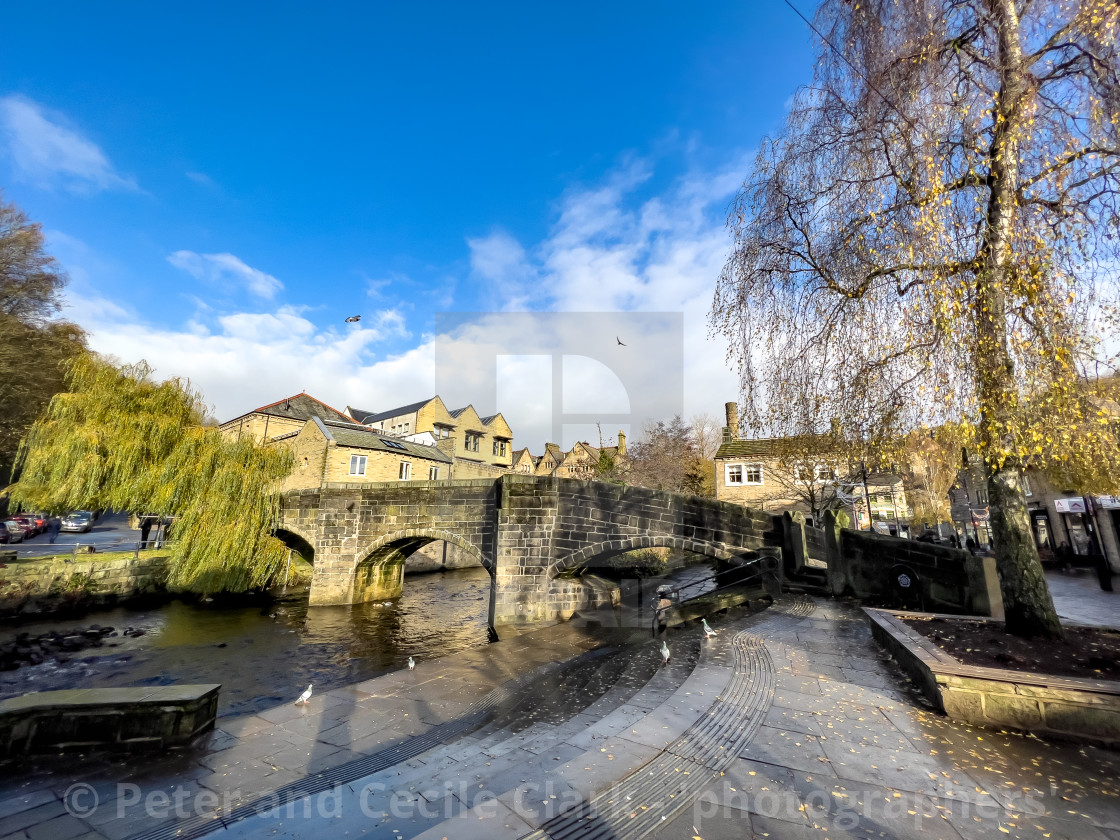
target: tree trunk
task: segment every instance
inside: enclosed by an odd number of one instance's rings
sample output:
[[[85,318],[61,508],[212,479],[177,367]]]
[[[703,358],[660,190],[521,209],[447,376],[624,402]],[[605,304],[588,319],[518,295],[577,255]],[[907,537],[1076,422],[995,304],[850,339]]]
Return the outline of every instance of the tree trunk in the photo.
[[[996,108],[996,125],[989,154],[990,193],[982,252],[983,268],[977,273],[975,308],[976,339],[975,354],[981,422],[980,434],[988,487],[991,525],[1008,631],[1017,635],[1061,638],[1062,633],[1033,540],[1017,472],[1007,453],[1011,411],[1017,400],[1013,364],[1008,347],[1005,291],[1008,279],[1007,261],[1012,239],[1019,176],[1017,136],[1030,95],[1029,80],[1023,63],[1018,16],[1013,0],[990,0],[992,16],[998,29],[1001,82]]]

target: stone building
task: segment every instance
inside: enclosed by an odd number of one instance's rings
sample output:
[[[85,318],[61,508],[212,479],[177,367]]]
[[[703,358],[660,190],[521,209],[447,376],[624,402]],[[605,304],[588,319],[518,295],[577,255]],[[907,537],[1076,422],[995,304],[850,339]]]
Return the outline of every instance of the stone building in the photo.
[[[909,510],[901,477],[887,472],[868,471],[865,480],[863,470],[854,470],[827,454],[827,445],[816,447],[814,443],[819,438],[739,439],[737,403],[730,402],[725,405],[726,419],[722,442],[715,455],[715,495],[717,499],[768,512],[800,512],[811,518],[810,497],[817,501],[817,507],[844,509],[852,516],[853,527],[895,534],[908,532]],[[793,464],[788,463],[792,453],[802,453]]]
[[[480,418],[472,405],[449,411],[438,395],[429,399],[380,412],[373,412],[347,406],[348,419],[389,435],[400,437],[431,436],[444,451],[450,450],[455,458],[507,471],[511,468],[513,460],[512,432],[501,413]],[[480,469],[480,475],[463,477],[481,477],[488,472]]]
[[[585,441],[575,443],[571,449],[565,453],[558,444],[550,442],[545,444],[544,453],[539,457],[535,457],[526,449],[517,450],[514,454],[513,468],[515,472],[545,477],[558,477],[590,480],[600,476],[600,466],[604,454],[612,464],[624,463],[626,456],[626,434],[620,430],[618,434],[618,444],[613,446],[596,447]]]
[[[314,416],[324,421],[343,422],[352,422],[351,417],[310,396],[305,392],[256,409],[220,424],[218,429],[226,436],[237,439],[245,435],[252,436],[257,442],[263,442],[297,432]]]
[[[1032,535],[1042,561],[1057,562],[1067,547],[1075,555],[1086,559],[1098,551],[1105,554],[1114,573],[1120,573],[1120,499],[1106,495],[1079,495],[1073,489],[1057,487],[1045,472],[1031,468],[1021,475],[1023,493],[1031,523]],[[981,545],[987,546],[991,540],[988,489],[982,466],[977,456],[965,453],[967,466],[962,465],[955,484],[949,493],[953,523],[962,539],[970,536]]]
[[[273,439],[272,445],[288,446],[296,460],[293,471],[279,488],[283,491],[317,488],[328,482],[438,481],[453,478],[453,459],[438,448],[393,438],[379,433],[365,426],[351,422],[325,421],[314,415],[298,431]]]

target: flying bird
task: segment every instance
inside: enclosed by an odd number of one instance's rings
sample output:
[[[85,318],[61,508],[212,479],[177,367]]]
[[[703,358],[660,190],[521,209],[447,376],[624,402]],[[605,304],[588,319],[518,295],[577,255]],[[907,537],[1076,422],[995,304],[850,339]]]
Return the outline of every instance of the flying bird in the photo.
[[[414,670],[416,664],[414,659],[411,655],[408,659],[408,666],[410,671]]]
[[[362,316],[358,315],[353,316],[345,318],[345,323],[355,323],[360,322]]]
[[[619,346],[627,346],[625,343],[621,342],[621,341],[616,335],[616,341]]]
[[[670,651],[666,643],[663,640],[660,651],[664,662],[666,665],[670,660]]]
[[[707,623],[706,618],[702,618],[702,622],[704,634],[705,638],[710,638],[717,634],[717,631],[713,630]]]
[[[306,705],[308,704],[312,694],[312,684],[309,684],[307,688],[299,697],[295,702],[296,705]]]

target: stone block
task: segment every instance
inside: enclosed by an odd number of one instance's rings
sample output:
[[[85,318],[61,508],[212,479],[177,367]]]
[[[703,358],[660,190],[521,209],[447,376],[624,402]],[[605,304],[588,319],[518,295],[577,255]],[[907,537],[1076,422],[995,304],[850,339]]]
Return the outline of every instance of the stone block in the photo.
[[[999,725],[1028,730],[1040,727],[1043,723],[1041,708],[1035,699],[1010,694],[988,693],[983,695],[984,717],[989,721]]]
[[[1053,702],[1042,703],[1046,728],[1064,733],[1087,734],[1107,741],[1120,742],[1120,709],[1069,703]]]

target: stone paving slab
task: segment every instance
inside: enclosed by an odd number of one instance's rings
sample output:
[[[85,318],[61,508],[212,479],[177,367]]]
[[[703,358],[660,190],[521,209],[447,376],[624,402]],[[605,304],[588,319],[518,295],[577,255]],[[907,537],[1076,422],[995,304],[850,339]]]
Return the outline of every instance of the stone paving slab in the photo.
[[[955,840],[1002,837],[1120,840],[1120,754],[960,726],[930,711],[876,647],[855,604],[819,600],[809,618],[770,633],[764,620],[751,624],[773,664],[773,689],[760,727],[719,774],[663,752],[686,730],[707,718],[734,662],[725,645],[713,645],[684,685],[658,674],[626,703],[603,702],[559,725],[535,722],[517,732],[498,730],[461,738],[346,786],[339,794],[340,815],[264,815],[219,828],[216,838],[344,836],[501,839],[528,836],[565,808],[580,808],[623,783],[668,766],[694,773],[683,811],[679,802],[643,836],[658,838],[893,838],[928,837]],[[47,830],[76,830],[61,805],[62,780],[41,778],[0,792],[15,812],[0,811],[0,821],[15,818],[5,833],[26,840]],[[248,774],[242,783],[268,787],[270,773],[244,747],[245,740],[270,738],[268,727],[246,720],[215,742],[239,760],[228,771]],[[363,690],[342,695],[355,713],[334,721],[336,745],[317,738],[319,749],[352,755],[341,727],[365,719]],[[82,820],[81,825],[122,840],[141,823]],[[394,705],[394,713],[416,718],[438,715],[445,699],[420,705]],[[662,807],[666,789],[647,785],[650,801],[625,803],[636,809]],[[290,717],[270,725],[299,738],[302,718]],[[112,762],[86,775],[102,789],[111,781]],[[401,674],[383,699],[408,700]],[[317,721],[327,722],[335,702],[319,708]],[[463,661],[454,663],[454,679],[465,680]],[[711,622],[729,636],[736,623]],[[299,744],[272,737],[269,741],[293,749]],[[600,819],[590,819],[587,831],[606,827]],[[302,757],[291,753],[283,761],[297,764]]]

